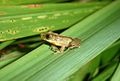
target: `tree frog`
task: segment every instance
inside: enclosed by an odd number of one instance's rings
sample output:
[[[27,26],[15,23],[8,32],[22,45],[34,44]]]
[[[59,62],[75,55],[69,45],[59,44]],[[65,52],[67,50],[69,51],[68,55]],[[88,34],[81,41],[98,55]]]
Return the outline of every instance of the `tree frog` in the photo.
[[[69,37],[58,34],[51,31],[43,33],[41,33],[41,39],[46,41],[50,43],[52,47],[52,50],[59,53],[65,52],[63,51],[67,48],[73,48],[81,46],[80,45],[80,39],[76,38]]]

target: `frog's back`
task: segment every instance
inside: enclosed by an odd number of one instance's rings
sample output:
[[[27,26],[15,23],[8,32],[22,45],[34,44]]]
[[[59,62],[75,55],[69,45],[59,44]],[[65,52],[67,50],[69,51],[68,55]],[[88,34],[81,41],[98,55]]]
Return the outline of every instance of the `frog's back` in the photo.
[[[57,37],[52,37],[55,39],[51,40],[51,43],[57,46],[63,46],[68,47],[70,42],[73,40],[67,37],[61,36],[55,36]]]

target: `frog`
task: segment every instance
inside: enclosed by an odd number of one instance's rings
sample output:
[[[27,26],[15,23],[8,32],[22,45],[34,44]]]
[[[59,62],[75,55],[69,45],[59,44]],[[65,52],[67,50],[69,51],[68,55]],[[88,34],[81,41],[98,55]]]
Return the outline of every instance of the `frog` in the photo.
[[[66,50],[64,49],[70,49],[78,47],[80,47],[80,39],[76,38],[74,38],[66,36],[61,35],[57,33],[51,32],[53,31],[47,31],[49,32],[45,32],[41,33],[41,39],[45,41],[46,41],[51,44],[52,50],[58,53],[62,53]]]

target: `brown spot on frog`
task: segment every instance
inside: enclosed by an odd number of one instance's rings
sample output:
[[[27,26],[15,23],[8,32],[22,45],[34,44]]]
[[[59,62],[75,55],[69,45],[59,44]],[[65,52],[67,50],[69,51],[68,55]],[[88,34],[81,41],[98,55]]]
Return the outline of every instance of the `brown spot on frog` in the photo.
[[[41,39],[46,41],[50,43],[52,46],[52,50],[60,53],[65,52],[63,51],[67,48],[73,48],[81,46],[80,45],[80,39],[76,38],[67,37],[67,36],[60,35],[56,33],[49,31],[50,32],[42,33],[41,34]]]

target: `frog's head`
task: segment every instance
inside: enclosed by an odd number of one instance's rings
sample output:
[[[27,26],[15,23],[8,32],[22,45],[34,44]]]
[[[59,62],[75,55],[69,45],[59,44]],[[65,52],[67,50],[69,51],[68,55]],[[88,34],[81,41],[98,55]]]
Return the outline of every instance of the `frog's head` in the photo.
[[[41,39],[43,40],[47,40],[45,41],[50,40],[53,38],[52,33],[53,32],[43,32],[45,33],[41,33]]]
[[[70,48],[79,47],[80,45],[80,39],[76,38],[74,38],[70,44],[69,46]]]

